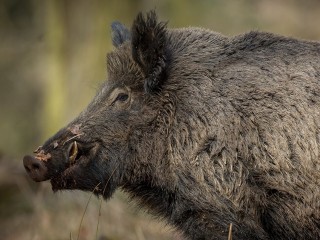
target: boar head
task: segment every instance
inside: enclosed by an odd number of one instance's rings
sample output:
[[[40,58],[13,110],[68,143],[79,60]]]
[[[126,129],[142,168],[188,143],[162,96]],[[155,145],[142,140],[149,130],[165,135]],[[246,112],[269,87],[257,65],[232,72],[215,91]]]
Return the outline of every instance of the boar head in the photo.
[[[141,13],[137,16],[130,31],[118,22],[112,23],[113,43],[115,50],[107,55],[107,65],[108,79],[101,87],[94,99],[80,115],[57,133],[36,150],[34,156],[26,155],[23,160],[26,171],[34,181],[41,181],[50,180],[54,191],[65,189],[78,189],[88,191],[92,191],[96,194],[101,194],[106,198],[110,197],[117,187],[148,181],[157,182],[153,174],[157,173],[159,164],[164,164],[166,151],[164,147],[166,139],[166,133],[174,113],[174,101],[169,91],[163,90],[163,84],[167,78],[170,58],[167,46],[167,32],[165,23],[158,22],[154,12],[149,12],[145,18]]]

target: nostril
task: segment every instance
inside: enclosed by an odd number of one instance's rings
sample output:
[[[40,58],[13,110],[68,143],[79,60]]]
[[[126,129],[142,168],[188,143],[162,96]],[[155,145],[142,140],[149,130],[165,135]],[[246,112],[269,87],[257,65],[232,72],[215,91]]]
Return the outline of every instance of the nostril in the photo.
[[[31,170],[37,165],[39,165],[35,162],[38,160],[31,156],[25,156],[23,159],[23,161],[24,167],[30,171]]]
[[[24,165],[25,168],[27,172],[30,172],[31,170],[29,167],[29,166]]]
[[[32,166],[33,169],[38,170],[40,169],[40,164],[38,163],[33,163]]]

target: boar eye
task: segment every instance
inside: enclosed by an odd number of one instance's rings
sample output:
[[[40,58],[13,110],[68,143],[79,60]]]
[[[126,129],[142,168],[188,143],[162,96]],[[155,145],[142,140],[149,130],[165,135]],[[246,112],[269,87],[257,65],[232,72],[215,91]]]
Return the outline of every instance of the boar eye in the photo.
[[[114,103],[118,101],[123,102],[125,102],[128,98],[128,94],[124,93],[119,93],[115,100],[114,99]]]
[[[109,103],[111,106],[118,105],[123,107],[128,105],[125,103],[128,103],[130,98],[130,90],[126,88],[117,88],[110,94],[109,98],[111,101]]]

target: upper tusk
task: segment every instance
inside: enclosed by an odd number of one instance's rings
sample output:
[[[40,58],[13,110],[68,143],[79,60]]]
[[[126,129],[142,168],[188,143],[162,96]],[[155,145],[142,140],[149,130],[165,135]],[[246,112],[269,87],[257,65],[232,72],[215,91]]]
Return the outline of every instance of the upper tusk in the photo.
[[[75,160],[77,156],[78,152],[78,146],[76,141],[74,141],[71,148],[70,152],[69,157],[70,162],[73,163]]]

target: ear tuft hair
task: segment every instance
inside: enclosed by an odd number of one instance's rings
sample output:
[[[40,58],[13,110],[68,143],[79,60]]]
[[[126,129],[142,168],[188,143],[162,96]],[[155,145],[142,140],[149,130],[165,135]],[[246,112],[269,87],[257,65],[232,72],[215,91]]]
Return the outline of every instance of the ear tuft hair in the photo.
[[[166,31],[166,23],[157,21],[157,16],[155,11],[150,11],[145,18],[142,13],[138,14],[133,24],[132,29],[132,55],[134,60],[141,68],[146,78],[145,83],[145,90],[149,93],[154,92],[160,90],[162,84],[166,76],[167,63],[168,59],[166,45],[167,32]]]
[[[124,25],[117,21],[116,21],[111,24],[112,34],[112,42],[115,47],[119,47],[121,45],[126,41],[128,41],[131,39],[131,35],[130,32]]]

